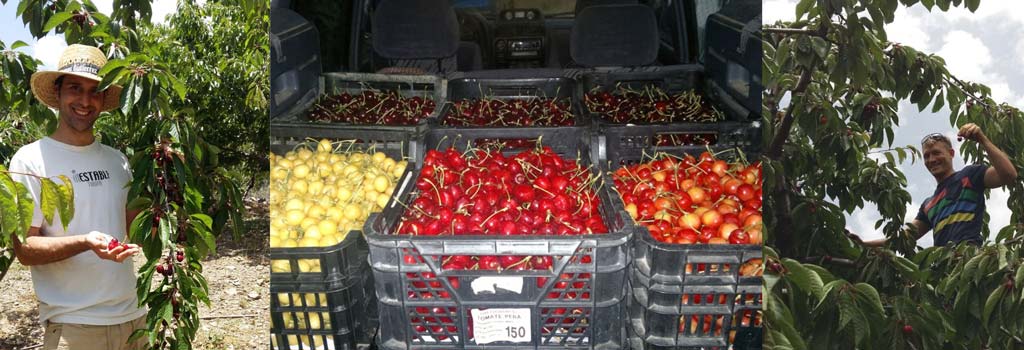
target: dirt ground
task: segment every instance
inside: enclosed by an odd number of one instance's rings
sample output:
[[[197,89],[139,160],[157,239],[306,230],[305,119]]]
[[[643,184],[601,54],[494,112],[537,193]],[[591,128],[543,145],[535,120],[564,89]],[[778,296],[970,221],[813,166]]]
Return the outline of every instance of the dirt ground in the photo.
[[[217,251],[203,262],[205,276],[209,283],[211,307],[200,306],[201,328],[195,340],[195,349],[265,349],[269,347],[269,297],[268,216],[265,190],[260,196],[264,199],[246,198],[249,213],[246,221],[249,233],[239,241],[232,241],[229,233],[218,238]],[[32,286],[30,270],[16,262],[0,285],[0,350],[27,350],[41,348],[43,330],[38,321],[37,301]],[[144,258],[137,257],[135,261],[136,268],[144,263]]]

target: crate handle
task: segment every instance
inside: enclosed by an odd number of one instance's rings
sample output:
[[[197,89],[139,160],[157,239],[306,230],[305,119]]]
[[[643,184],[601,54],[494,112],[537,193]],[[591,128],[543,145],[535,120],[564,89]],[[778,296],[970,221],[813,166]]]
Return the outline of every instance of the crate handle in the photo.
[[[487,90],[492,96],[510,97],[555,97],[553,96],[541,96],[539,87],[533,86],[501,86],[499,87],[492,87]]]

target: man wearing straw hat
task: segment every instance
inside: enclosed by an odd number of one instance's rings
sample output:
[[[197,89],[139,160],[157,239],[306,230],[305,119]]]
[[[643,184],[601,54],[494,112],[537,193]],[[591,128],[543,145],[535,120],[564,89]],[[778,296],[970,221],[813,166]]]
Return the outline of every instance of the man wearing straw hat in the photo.
[[[131,257],[141,251],[137,245],[127,244],[108,249],[111,239],[125,241],[128,225],[137,213],[126,211],[127,187],[132,178],[128,161],[123,153],[98,142],[93,132],[93,125],[101,112],[119,107],[120,87],[112,85],[104,91],[96,91],[101,78],[96,74],[107,62],[99,48],[73,44],[63,52],[56,71],[40,71],[32,75],[31,87],[36,99],[58,111],[58,126],[51,135],[20,148],[11,160],[10,171],[44,177],[67,176],[73,183],[75,214],[64,231],[57,215],[52,224],[45,223],[39,209],[40,183],[24,175],[15,174],[15,179],[28,187],[37,205],[31,227],[24,242],[14,241],[15,252],[21,263],[30,266],[35,292],[39,300],[40,321],[45,325],[44,349],[62,349],[79,350],[94,349],[131,350],[143,348],[144,342],[126,343],[134,329],[144,328],[146,310],[139,307],[135,289],[135,275]]]

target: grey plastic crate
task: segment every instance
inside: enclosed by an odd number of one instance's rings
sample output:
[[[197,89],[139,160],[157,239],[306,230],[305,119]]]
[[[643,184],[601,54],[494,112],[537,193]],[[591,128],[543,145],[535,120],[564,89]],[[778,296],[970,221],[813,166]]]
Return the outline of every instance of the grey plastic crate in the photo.
[[[410,202],[417,172],[403,179],[396,195],[381,214],[372,216],[364,228],[371,249],[370,258],[380,302],[382,325],[377,344],[386,349],[490,349],[535,348],[620,349],[626,345],[622,327],[625,315],[627,267],[629,263],[629,242],[634,227],[625,223],[628,215],[605,191],[599,191],[601,214],[611,232],[606,234],[571,236],[506,236],[464,235],[427,237],[391,234],[406,210],[394,201]],[[530,310],[532,330],[530,339],[514,343],[476,344],[470,332],[469,315],[471,309],[513,308]],[[552,270],[495,271],[481,270],[446,270],[441,268],[443,257],[452,255],[539,256],[552,257]],[[474,293],[472,285],[479,278],[512,278],[522,282],[522,289],[517,293],[496,288],[493,293]],[[429,148],[467,144],[447,137],[434,138],[444,133],[426,137]],[[578,154],[568,148],[572,140],[562,139],[563,143],[552,147],[567,158],[569,154]],[[493,137],[488,133],[467,135],[469,143],[476,137]],[[573,317],[573,311],[587,315]]]
[[[319,89],[320,97],[294,109],[271,120],[271,125],[319,124],[350,128],[359,131],[390,130],[398,130],[422,132],[423,124],[437,115],[444,104],[446,93],[446,81],[437,76],[425,75],[397,75],[366,73],[331,72],[323,74],[320,79]],[[358,94],[366,90],[396,91],[401,97],[411,97],[418,96],[433,100],[436,106],[433,114],[414,125],[386,125],[358,124],[339,122],[321,122],[308,120],[307,114],[320,99],[331,95],[341,93]]]
[[[272,349],[286,350],[343,349],[362,349],[371,346],[379,324],[378,307],[372,286],[372,275],[365,263],[360,270],[353,273],[344,285],[326,289],[316,285],[271,284],[271,298],[270,302]]]
[[[760,278],[750,279],[748,284],[730,285],[690,285],[674,286],[655,283],[633,270],[630,277],[631,291],[628,308],[630,322],[627,326],[634,349],[729,349],[731,336],[743,343],[743,349],[754,348],[749,337],[759,336],[762,328],[762,291]],[[711,322],[705,326],[705,319]]]
[[[482,98],[491,98],[508,101],[513,100],[526,100],[539,97],[546,98],[564,99],[570,103],[569,112],[573,114],[574,126],[587,126],[591,123],[583,111],[579,101],[574,98],[577,94],[576,80],[565,77],[546,77],[544,78],[519,78],[509,79],[487,78],[458,78],[447,81],[447,102],[441,107],[434,128],[500,128],[500,126],[456,126],[446,125],[446,118],[449,110],[453,108],[452,102],[467,100],[474,100]]]

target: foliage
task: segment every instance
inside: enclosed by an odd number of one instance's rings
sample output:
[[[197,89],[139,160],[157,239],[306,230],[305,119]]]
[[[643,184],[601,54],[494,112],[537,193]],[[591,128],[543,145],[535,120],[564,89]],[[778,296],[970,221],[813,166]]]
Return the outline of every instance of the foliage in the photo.
[[[215,250],[215,235],[230,225],[237,239],[244,230],[239,171],[231,172],[225,166],[238,165],[254,168],[266,148],[266,94],[269,86],[265,70],[268,11],[266,3],[237,1],[208,2],[201,7],[184,1],[167,25],[151,25],[150,0],[115,0],[113,14],[100,13],[89,0],[20,0],[17,13],[36,38],[61,32],[68,44],[79,43],[97,46],[111,59],[102,70],[101,90],[113,84],[123,87],[121,108],[103,114],[94,128],[104,143],[123,150],[130,157],[134,178],[129,195],[130,207],[143,210],[129,228],[129,240],[141,245],[148,261],[140,268],[137,286],[140,304],[148,307],[147,328],[132,335],[147,337],[153,349],[188,349],[199,327],[198,302],[209,303],[207,283],[202,275],[202,259]],[[2,142],[12,149],[54,129],[55,114],[33,98],[27,82],[40,63],[26,55],[9,50],[0,45],[4,60],[0,96],[5,104],[0,125],[33,125],[25,133],[1,132],[16,137]],[[3,192],[0,201],[20,203],[18,198]],[[0,240],[0,250],[6,254],[10,240]],[[153,288],[153,277],[163,277]]]
[[[766,252],[770,275],[766,277],[768,347],[786,349],[945,349],[1022,348],[1024,325],[1019,316],[1024,309],[1024,288],[1019,287],[1024,271],[1020,240],[1024,235],[1024,184],[1019,180],[1008,186],[1010,193],[1011,224],[994,235],[994,242],[981,247],[937,247],[918,251],[903,222],[910,199],[906,178],[896,165],[906,160],[915,161],[921,156],[914,146],[893,145],[894,128],[899,125],[898,105],[902,100],[935,112],[948,108],[952,128],[975,122],[1008,154],[1020,173],[1024,163],[1024,114],[1010,106],[992,101],[990,88],[957,79],[947,71],[943,58],[886,40],[885,24],[892,22],[897,7],[921,4],[931,10],[963,6],[974,12],[979,0],[801,0],[796,8],[796,21],[766,28],[763,74],[766,88],[763,109],[766,139],[772,140],[765,155],[765,219],[769,233]],[[885,248],[867,249],[846,235],[844,215],[864,206],[874,202],[881,217],[876,224],[890,239]],[[985,160],[984,151],[969,141],[960,150],[968,162]],[[788,106],[779,105],[784,95],[792,97]]]
[[[4,277],[16,258],[13,248],[13,239],[24,241],[29,230],[33,217],[35,204],[31,195],[25,185],[12,179],[11,174],[4,165],[0,165],[0,281]],[[39,181],[41,190],[40,206],[46,224],[52,224],[54,215],[60,215],[64,230],[73,217],[74,213],[74,194],[70,179],[63,175],[58,177],[59,184],[53,179],[24,174]]]

